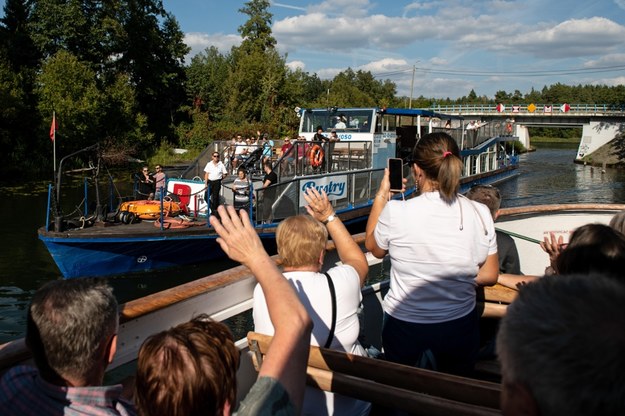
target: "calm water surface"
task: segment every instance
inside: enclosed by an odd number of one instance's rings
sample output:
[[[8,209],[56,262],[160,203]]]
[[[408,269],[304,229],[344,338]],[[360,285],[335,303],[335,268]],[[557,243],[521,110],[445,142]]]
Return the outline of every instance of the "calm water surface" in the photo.
[[[45,221],[45,209],[47,201],[47,184],[39,183],[17,188],[0,188],[0,210],[3,219],[0,246],[0,343],[23,336],[25,325],[25,310],[32,295],[37,288],[47,281],[60,278],[60,273],[42,243],[38,240],[36,231]],[[590,202],[625,203],[625,172],[607,168],[603,175],[599,169],[572,163],[577,149],[540,149],[521,156],[520,176],[499,186],[504,198],[503,206],[516,206],[532,204]],[[187,267],[169,271],[115,278],[110,279],[120,303],[187,282],[233,265],[228,261],[218,261],[207,265]]]

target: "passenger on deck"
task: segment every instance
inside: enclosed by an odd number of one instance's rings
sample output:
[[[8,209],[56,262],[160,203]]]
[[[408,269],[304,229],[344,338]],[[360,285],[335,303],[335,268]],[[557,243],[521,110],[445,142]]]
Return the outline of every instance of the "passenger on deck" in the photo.
[[[161,165],[156,165],[155,168],[156,171],[154,175],[155,189],[154,200],[160,200],[162,193],[164,196],[168,193],[165,188],[166,184],[166,175],[163,171]]]
[[[518,295],[502,320],[497,340],[497,351],[501,365],[502,379],[501,410],[504,416],[531,415],[552,416],[625,415],[625,337],[625,285],[595,273],[554,277],[546,277],[520,288]]]
[[[239,351],[227,326],[201,315],[188,322],[154,335],[146,340],[139,351],[137,367],[135,401],[142,416],[166,415],[171,416],[226,415],[234,414],[237,387],[236,376],[239,365]],[[246,213],[242,211],[238,213],[231,207],[219,206],[219,213],[223,223],[214,216],[209,217],[211,224],[219,235],[218,243],[229,257],[250,269],[261,287],[265,289],[268,312],[276,331],[259,371],[258,378],[235,413],[240,416],[265,415],[293,415],[301,413],[312,322],[292,287],[266,252]]]
[[[623,210],[614,215],[611,219],[609,223],[609,226],[615,230],[625,235],[625,210]]]
[[[507,273],[521,275],[519,255],[515,242],[511,236],[501,231],[496,230],[497,245],[498,249],[499,269],[499,273]],[[467,193],[466,197],[474,201],[484,204],[490,211],[494,221],[496,221],[499,215],[499,210],[501,203],[501,194],[497,188],[489,185],[473,185]]]
[[[149,172],[148,166],[143,166],[141,171],[134,175],[137,181],[137,193],[136,200],[144,200],[148,199],[150,200],[154,198],[154,180],[153,176]]]
[[[250,181],[247,176],[245,169],[240,168],[237,173],[237,178],[233,181],[232,189],[234,194],[233,199],[234,199],[233,204],[236,210],[249,208],[250,200]]]
[[[496,230],[499,264],[499,280],[502,274],[507,274],[517,279],[523,278],[520,268],[520,262],[517,248],[513,238],[509,235],[502,231]],[[490,211],[494,221],[496,221],[499,214],[499,209],[501,202],[501,194],[497,188],[489,185],[473,185],[465,196],[469,199],[484,204]],[[495,339],[499,320],[491,320],[480,321],[480,337],[482,341],[482,346],[479,353],[479,359],[492,360],[496,359],[495,346]],[[478,297],[484,295],[478,292]]]
[[[289,175],[291,171],[294,170],[294,165],[295,155],[293,150],[292,152],[293,144],[288,136],[284,138],[284,143],[281,148],[281,159],[282,157],[281,166],[281,173]]]
[[[262,139],[259,144],[263,149],[262,154],[262,163],[266,162],[271,160],[273,153],[274,141],[270,139],[268,133],[264,133],[262,137]],[[260,136],[260,132],[258,132],[259,134]]]
[[[263,164],[263,168],[265,173],[263,180],[262,190],[262,218],[263,222],[271,222],[273,217],[272,214],[272,205],[276,199],[276,187],[270,187],[278,182],[277,174],[273,171],[271,162],[269,161]]]
[[[213,152],[211,160],[206,165],[204,169],[205,175],[204,179],[209,195],[210,215],[218,215],[217,208],[220,202],[220,194],[222,181],[228,174],[224,164],[219,159],[220,156],[218,152]]]
[[[118,306],[111,287],[102,279],[75,279],[50,281],[37,290],[32,299],[28,310],[26,336],[26,344],[32,353],[36,368],[28,366],[16,366],[5,373],[0,381],[0,414],[5,416],[74,415],[136,415],[134,405],[122,398],[122,385],[102,386],[106,368],[112,361],[117,348]]]
[[[315,188],[308,188],[304,197],[308,203],[307,210],[310,215],[301,215],[290,217],[280,223],[276,233],[276,240],[278,252],[283,261],[284,275],[292,284],[314,323],[311,345],[325,347],[360,355],[367,355],[358,341],[359,327],[358,311],[362,299],[361,290],[367,276],[368,266],[365,256],[335,213],[325,192],[319,193]],[[371,404],[310,387],[306,389],[303,410],[304,415],[366,415]],[[274,333],[274,328],[269,319],[266,300],[267,291],[258,286],[254,290],[254,304],[253,313],[256,332],[270,335]],[[335,244],[341,265],[330,268],[326,274],[321,272],[323,264],[328,233]]]
[[[346,128],[346,124],[345,122],[346,120],[344,115],[341,115],[337,117],[337,120],[334,126],[334,128],[339,129],[344,129]]]
[[[327,172],[332,172],[332,166],[333,162],[332,158],[334,151],[336,142],[341,141],[337,134],[336,130],[332,129],[329,137],[327,146],[325,158],[327,165]]]
[[[389,173],[387,168],[375,198],[366,229],[366,247],[379,259],[388,253],[391,259],[390,288],[384,299],[385,322],[382,334],[385,355],[388,360],[408,365],[415,365],[461,375],[470,375],[478,353],[479,343],[479,316],[476,307],[476,286],[488,286],[497,283],[498,263],[496,236],[492,216],[484,205],[471,201],[458,194],[463,166],[458,146],[452,137],[445,133],[439,132],[424,135],[414,148],[411,167],[420,195],[410,200],[391,200]]]
[[[551,265],[547,269],[548,274],[556,274],[601,273],[625,282],[623,275],[625,268],[625,236],[608,225],[600,224],[586,224],[575,229],[572,233],[567,244],[563,244],[561,239],[556,238],[554,234],[540,244],[550,256]],[[502,274],[499,280],[502,285],[516,289],[521,285],[537,280],[542,276],[523,276]]]
[[[234,154],[232,162],[232,166],[235,171],[239,165],[244,162],[248,155],[248,151],[247,144],[240,134],[237,134],[234,150]]]

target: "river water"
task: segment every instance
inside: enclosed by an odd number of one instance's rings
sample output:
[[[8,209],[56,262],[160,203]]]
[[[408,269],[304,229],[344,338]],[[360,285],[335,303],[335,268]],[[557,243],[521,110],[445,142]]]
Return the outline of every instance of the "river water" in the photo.
[[[47,183],[37,183],[15,188],[0,188],[0,211],[4,219],[0,244],[0,344],[23,336],[25,328],[25,310],[32,295],[37,288],[47,281],[60,278],[60,273],[42,243],[37,239],[37,230],[45,221],[45,209],[47,202]],[[539,204],[587,202],[625,203],[625,172],[608,168],[604,174],[600,169],[573,163],[577,148],[540,148],[536,151],[521,155],[518,177],[499,185],[503,199],[502,207]],[[219,261],[207,265],[186,267],[170,271],[115,278],[110,281],[120,303],[199,278],[232,265],[230,261]]]

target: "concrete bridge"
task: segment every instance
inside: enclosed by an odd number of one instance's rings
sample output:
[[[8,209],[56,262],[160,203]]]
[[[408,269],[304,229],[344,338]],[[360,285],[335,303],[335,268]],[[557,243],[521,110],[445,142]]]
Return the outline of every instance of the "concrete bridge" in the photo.
[[[525,104],[521,105],[511,104],[465,104],[445,106],[434,105],[431,109],[439,113],[462,116],[467,120],[475,119],[484,122],[501,125],[503,129],[518,137],[525,147],[529,149],[530,141],[528,127],[582,127],[582,136],[576,157],[577,161],[589,155],[625,132],[625,105],[601,104]]]

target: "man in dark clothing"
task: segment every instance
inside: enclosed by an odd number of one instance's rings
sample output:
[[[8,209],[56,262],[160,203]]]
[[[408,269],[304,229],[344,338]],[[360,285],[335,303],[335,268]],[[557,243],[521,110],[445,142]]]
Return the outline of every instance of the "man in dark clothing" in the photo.
[[[515,242],[509,235],[497,230],[496,235],[498,248],[499,266],[499,273],[514,274],[521,274],[519,257]],[[499,210],[501,202],[501,196],[499,190],[495,187],[488,185],[474,185],[466,195],[467,198],[486,205],[489,209],[494,220],[496,220],[499,214]]]
[[[265,175],[263,179],[263,183],[262,206],[262,218],[263,222],[272,222],[272,205],[275,201],[276,197],[276,187],[272,187],[271,185],[275,185],[278,181],[276,173],[272,170],[272,166],[270,161],[268,161],[263,164]]]

